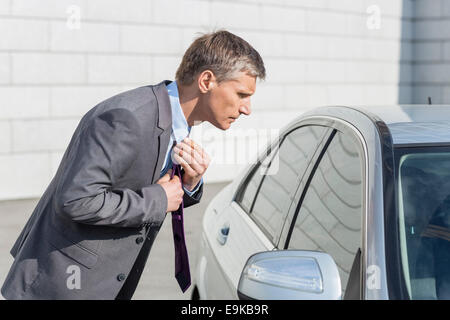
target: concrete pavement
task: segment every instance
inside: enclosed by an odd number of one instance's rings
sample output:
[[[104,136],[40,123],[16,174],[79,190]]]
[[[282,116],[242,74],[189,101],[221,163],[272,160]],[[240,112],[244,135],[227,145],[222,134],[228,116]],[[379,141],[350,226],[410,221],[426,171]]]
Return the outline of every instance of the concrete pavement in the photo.
[[[133,299],[190,299],[192,292],[192,285],[183,295],[174,277],[174,251],[170,215],[168,215],[165,220],[157,237],[153,245],[148,261]],[[3,284],[9,269],[13,261],[9,251],[32,212],[39,199],[30,199],[28,200],[4,201],[0,203],[0,284]],[[226,183],[205,184],[202,200],[199,204],[186,209],[185,212],[185,230],[191,270],[191,276],[195,274],[197,251],[201,233],[201,225],[204,212],[211,199],[223,188],[228,184]],[[0,294],[0,299],[4,298]]]

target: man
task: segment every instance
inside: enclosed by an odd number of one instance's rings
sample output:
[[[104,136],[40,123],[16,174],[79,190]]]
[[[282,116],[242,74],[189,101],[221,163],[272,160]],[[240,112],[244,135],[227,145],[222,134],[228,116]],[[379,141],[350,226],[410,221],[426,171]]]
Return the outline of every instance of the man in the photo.
[[[67,148],[57,172],[11,250],[14,260],[1,291],[6,299],[131,299],[143,270],[153,242],[164,220],[166,213],[177,210],[183,200],[184,208],[198,203],[202,195],[203,185],[202,177],[211,160],[200,146],[187,137],[192,126],[203,121],[208,121],[219,129],[226,130],[241,114],[250,115],[250,97],[255,91],[256,78],[265,78],[264,64],[258,52],[242,39],[225,30],[204,35],[195,40],[187,50],[177,71],[175,82],[164,81],[156,85],[137,88],[114,96],[95,106],[82,118]],[[176,175],[170,179],[172,161],[182,166],[181,181]],[[172,149],[173,141],[177,145]]]

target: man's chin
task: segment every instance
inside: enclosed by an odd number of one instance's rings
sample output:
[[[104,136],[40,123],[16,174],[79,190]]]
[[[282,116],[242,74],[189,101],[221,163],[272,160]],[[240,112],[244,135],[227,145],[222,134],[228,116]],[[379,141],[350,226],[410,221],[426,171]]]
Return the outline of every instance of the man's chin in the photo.
[[[223,130],[227,130],[231,128],[231,124],[232,123],[228,122],[224,124]]]
[[[231,127],[231,123],[229,122],[221,122],[219,123],[212,123],[215,127],[222,130],[226,130],[230,128]]]

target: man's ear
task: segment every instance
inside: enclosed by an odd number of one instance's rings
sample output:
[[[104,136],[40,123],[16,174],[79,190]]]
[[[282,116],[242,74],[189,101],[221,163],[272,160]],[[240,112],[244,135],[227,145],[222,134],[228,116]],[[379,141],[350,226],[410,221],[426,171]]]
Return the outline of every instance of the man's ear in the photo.
[[[201,72],[198,78],[198,86],[201,93],[206,93],[212,89],[216,84],[216,79],[213,72],[210,70],[203,70],[205,71]]]

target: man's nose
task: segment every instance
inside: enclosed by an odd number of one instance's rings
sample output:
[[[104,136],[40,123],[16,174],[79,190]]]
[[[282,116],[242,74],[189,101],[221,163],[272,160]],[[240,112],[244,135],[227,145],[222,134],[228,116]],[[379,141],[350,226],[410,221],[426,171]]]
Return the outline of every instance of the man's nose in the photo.
[[[251,110],[250,101],[249,103],[242,105],[241,104],[240,110],[239,110],[241,114],[243,114],[247,115],[247,116],[251,114]]]

